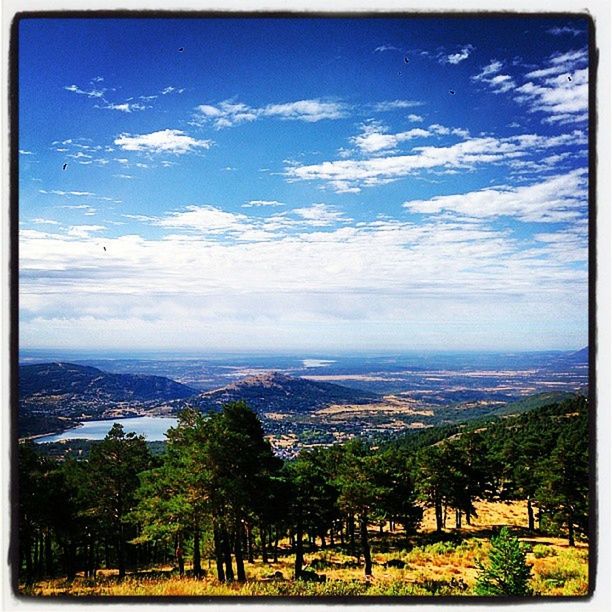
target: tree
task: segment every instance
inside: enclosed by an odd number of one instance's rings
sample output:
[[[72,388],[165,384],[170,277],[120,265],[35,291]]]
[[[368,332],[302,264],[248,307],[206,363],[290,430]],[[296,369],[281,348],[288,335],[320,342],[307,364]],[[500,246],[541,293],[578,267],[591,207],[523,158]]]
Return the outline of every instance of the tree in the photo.
[[[338,515],[337,505],[338,491],[330,479],[325,467],[325,461],[324,452],[316,450],[309,450],[301,452],[297,459],[285,465],[284,470],[290,485],[290,502],[289,509],[291,517],[291,524],[295,531],[295,552],[294,575],[295,579],[299,579],[302,574],[303,558],[303,539],[305,531],[322,536],[331,528]]]
[[[184,565],[181,552],[188,537],[192,539],[193,575],[198,578],[202,576],[201,557],[201,538],[207,525],[210,511],[208,475],[204,455],[206,446],[205,417],[196,410],[186,409],[180,413],[177,426],[168,430],[166,450],[161,465],[141,475],[141,482],[138,494],[138,505],[131,518],[142,526],[142,532],[134,542],[162,541],[172,545],[182,576]],[[224,576],[220,574],[219,579],[223,580]]]
[[[339,507],[351,517],[357,515],[359,523],[360,540],[362,552],[364,556],[364,571],[366,576],[372,576],[372,562],[367,527],[370,516],[377,508],[377,501],[381,496],[380,488],[377,484],[374,475],[374,460],[365,444],[360,439],[354,439],[344,445],[343,458],[339,466],[337,484],[339,491]]]
[[[537,493],[538,500],[555,525],[567,527],[569,546],[575,546],[575,532],[588,533],[588,509],[589,473],[588,452],[589,454],[588,416],[586,412],[586,399],[583,404],[576,407],[583,413],[573,418],[560,434],[556,445],[549,457],[542,460],[538,468],[540,483]]]
[[[106,527],[107,533],[115,542],[120,578],[124,577],[126,572],[126,545],[127,541],[126,526],[128,516],[136,504],[136,491],[139,485],[138,474],[149,468],[151,463],[151,458],[143,436],[137,436],[133,433],[125,433],[121,425],[115,423],[102,442],[92,448],[89,461],[89,486],[96,496],[92,498],[93,505],[90,512]]]
[[[476,595],[491,596],[527,596],[532,594],[529,584],[531,576],[531,569],[526,562],[526,553],[518,538],[512,536],[505,526],[497,536],[492,538],[490,551],[487,566],[480,565],[480,569],[475,590]]]
[[[446,443],[444,449],[448,464],[447,476],[449,493],[448,498],[448,503],[456,512],[456,528],[461,527],[461,521],[462,513],[465,514],[467,524],[470,525],[472,516],[478,517],[474,506],[474,500],[485,496],[493,489],[489,481],[491,472],[481,434],[474,432],[462,433],[458,438]]]
[[[436,532],[441,533],[444,526],[444,511],[453,493],[449,476],[450,455],[445,445],[435,445],[423,449],[419,454],[417,459],[416,484],[420,499],[434,508],[436,520]]]
[[[413,459],[411,455],[394,448],[389,448],[375,454],[372,463],[373,476],[377,486],[378,494],[377,507],[382,519],[402,524],[407,537],[415,533],[423,517],[423,510],[417,503],[417,492],[415,486]]]

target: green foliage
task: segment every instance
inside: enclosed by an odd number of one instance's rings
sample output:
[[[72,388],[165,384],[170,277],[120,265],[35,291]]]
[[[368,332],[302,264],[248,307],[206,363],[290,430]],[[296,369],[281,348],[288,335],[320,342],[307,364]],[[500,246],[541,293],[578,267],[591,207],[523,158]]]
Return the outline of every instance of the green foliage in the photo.
[[[319,541],[341,543],[351,566],[380,564],[380,552],[394,550],[400,540],[408,551],[396,553],[397,558],[413,565],[446,563],[445,557],[473,566],[487,554],[488,543],[462,541],[459,529],[456,541],[442,541],[410,549],[420,525],[424,505],[433,506],[441,532],[448,508],[468,517],[474,515],[474,499],[528,500],[533,516],[538,518],[538,528],[567,535],[571,542],[588,532],[588,406],[585,398],[574,398],[561,404],[545,406],[527,413],[468,426],[433,429],[375,449],[360,441],[302,452],[297,459],[284,463],[273,455],[257,416],[242,403],[226,406],[219,413],[205,414],[190,409],[181,414],[177,426],[169,431],[164,453],[155,459],[142,439],[115,426],[105,440],[91,445],[90,453],[76,453],[77,460],[58,454],[59,459],[39,456],[40,449],[31,444],[19,445],[19,533],[22,577],[28,581],[59,574],[71,577],[83,571],[90,580],[96,567],[125,568],[172,561],[178,543],[194,567],[199,553],[226,567],[248,551],[257,555],[290,554],[311,559],[311,567],[319,569],[343,567],[322,552],[311,558]],[[586,578],[579,558],[548,559],[554,549],[536,546],[532,553],[551,574],[533,587],[540,592],[584,592]],[[520,570],[526,547],[513,548],[512,538],[504,531],[479,582],[479,590],[494,589],[496,572]],[[400,594],[461,594],[461,585],[436,580],[384,586]],[[346,590],[374,594],[379,585],[342,586],[305,583],[298,586],[277,586],[287,592],[321,594]],[[403,526],[403,532],[372,534],[372,526],[390,521]],[[375,554],[371,556],[369,538],[375,542]],[[512,562],[500,562],[504,554],[510,555]],[[436,534],[430,542],[450,535]],[[359,539],[363,556],[356,550]],[[291,534],[291,551],[286,545]]]
[[[475,594],[485,596],[527,596],[532,594],[529,584],[531,576],[531,570],[526,561],[526,553],[519,540],[511,535],[508,529],[503,527],[498,536],[492,538],[487,567],[481,564],[475,591]]]
[[[539,559],[557,555],[556,551],[553,547],[540,544],[538,544],[533,547],[532,553],[533,552],[535,558]]]

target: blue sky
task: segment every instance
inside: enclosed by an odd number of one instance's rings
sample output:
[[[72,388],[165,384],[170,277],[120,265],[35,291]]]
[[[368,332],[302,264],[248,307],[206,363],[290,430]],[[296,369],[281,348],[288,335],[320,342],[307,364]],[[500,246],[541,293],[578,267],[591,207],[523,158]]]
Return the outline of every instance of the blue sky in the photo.
[[[586,19],[568,18],[237,19],[25,19],[20,24],[19,56],[20,340],[22,348],[98,348],[105,349],[354,351],[432,349],[574,349],[588,343],[588,267],[588,40]]]

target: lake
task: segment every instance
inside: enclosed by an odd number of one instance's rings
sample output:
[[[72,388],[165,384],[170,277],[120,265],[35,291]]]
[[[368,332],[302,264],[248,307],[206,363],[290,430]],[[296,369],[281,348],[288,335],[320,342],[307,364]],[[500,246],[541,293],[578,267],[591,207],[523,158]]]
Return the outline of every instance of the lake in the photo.
[[[66,440],[81,439],[100,440],[104,438],[115,423],[121,424],[126,432],[134,432],[139,435],[144,435],[147,441],[156,441],[165,440],[165,434],[168,429],[176,425],[178,419],[167,417],[131,417],[108,420],[85,421],[78,427],[69,429],[61,433],[41,437],[36,439],[36,443],[55,442]]]

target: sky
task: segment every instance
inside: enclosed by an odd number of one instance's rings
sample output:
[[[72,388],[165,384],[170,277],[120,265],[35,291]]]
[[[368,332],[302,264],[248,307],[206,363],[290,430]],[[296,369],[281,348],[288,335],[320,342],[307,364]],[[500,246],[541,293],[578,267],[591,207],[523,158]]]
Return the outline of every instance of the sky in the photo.
[[[22,19],[19,28],[19,302],[21,348],[78,348],[112,350],[340,352],[422,350],[573,350],[588,344],[588,22],[583,17],[207,19]]]

